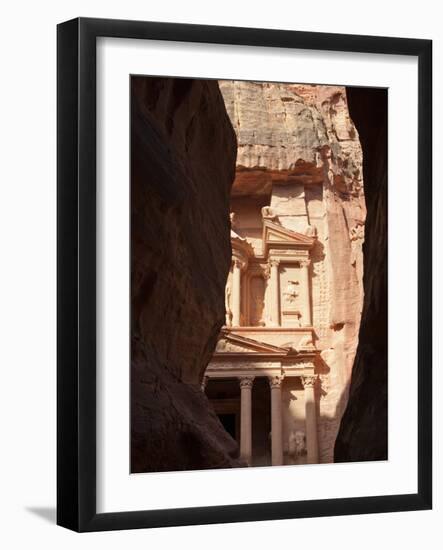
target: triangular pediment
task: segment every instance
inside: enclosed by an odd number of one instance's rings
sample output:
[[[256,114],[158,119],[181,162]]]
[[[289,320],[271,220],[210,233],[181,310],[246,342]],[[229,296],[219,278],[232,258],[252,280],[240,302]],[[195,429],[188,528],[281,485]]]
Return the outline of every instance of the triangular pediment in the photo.
[[[266,240],[269,242],[293,242],[294,240],[292,237],[287,235],[270,230],[269,230],[266,235]]]
[[[310,248],[314,245],[315,239],[314,237],[308,236],[298,232],[293,231],[271,221],[265,220],[263,228],[263,241],[267,244],[277,244],[281,243],[287,246],[290,245],[295,248],[300,247],[305,249]]]
[[[216,346],[216,353],[245,353],[268,354],[277,354],[279,355],[288,353],[289,349],[261,342],[254,339],[248,338],[235,334],[223,332]]]

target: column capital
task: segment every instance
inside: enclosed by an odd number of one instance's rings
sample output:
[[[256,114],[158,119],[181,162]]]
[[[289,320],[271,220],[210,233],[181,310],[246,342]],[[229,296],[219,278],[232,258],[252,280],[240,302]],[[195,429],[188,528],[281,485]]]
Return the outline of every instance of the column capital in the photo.
[[[239,258],[235,258],[235,256],[232,260],[233,264],[233,266],[239,269],[242,269],[243,265],[243,263]]]
[[[307,258],[299,261],[299,263],[300,267],[305,268],[309,267],[311,263],[311,260]]]
[[[269,377],[268,380],[270,387],[271,390],[276,388],[280,388],[284,377],[281,375],[277,375],[275,376]]]
[[[253,376],[244,376],[239,378],[239,384],[241,389],[246,388],[250,389],[252,388],[255,377]]]
[[[270,267],[278,267],[280,263],[280,259],[276,258],[269,258],[268,262],[269,262]]]
[[[318,375],[302,375],[301,377],[302,383],[304,388],[314,388],[317,378],[318,380]]]

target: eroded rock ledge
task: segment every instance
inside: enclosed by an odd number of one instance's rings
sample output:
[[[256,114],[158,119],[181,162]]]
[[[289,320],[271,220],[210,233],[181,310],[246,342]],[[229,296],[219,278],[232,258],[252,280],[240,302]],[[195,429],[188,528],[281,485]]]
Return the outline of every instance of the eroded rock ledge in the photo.
[[[235,175],[236,139],[216,82],[192,80],[136,77],[132,79],[132,158],[131,221],[132,243],[131,259],[132,309],[131,435],[132,439],[131,472],[181,470],[239,466],[237,445],[224,430],[200,388],[202,375],[212,355],[220,329],[224,321],[224,288],[231,259],[229,209],[230,188]]]

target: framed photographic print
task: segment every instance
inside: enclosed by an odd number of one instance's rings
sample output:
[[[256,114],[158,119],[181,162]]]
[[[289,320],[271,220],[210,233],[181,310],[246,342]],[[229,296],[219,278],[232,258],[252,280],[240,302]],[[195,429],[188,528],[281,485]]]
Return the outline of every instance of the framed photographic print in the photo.
[[[58,25],[58,524],[77,531],[90,531],[429,509],[432,505],[431,262],[431,164],[432,42],[427,40],[79,18]]]

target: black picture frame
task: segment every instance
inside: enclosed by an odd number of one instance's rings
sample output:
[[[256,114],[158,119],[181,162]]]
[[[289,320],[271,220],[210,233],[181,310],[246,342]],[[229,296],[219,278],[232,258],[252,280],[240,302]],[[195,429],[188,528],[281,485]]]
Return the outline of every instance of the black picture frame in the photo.
[[[150,22],[80,18],[59,24],[57,34],[58,59],[57,64],[57,179],[58,183],[57,220],[58,242],[57,351],[57,523],[72,530],[91,531],[298,518],[431,509],[432,503],[432,392],[431,364],[432,324],[432,205],[432,42],[428,40],[211,26]],[[418,388],[418,490],[416,494],[235,505],[112,513],[96,513],[96,187],[96,41],[97,37],[109,37],[287,48],[415,56],[418,60]]]

